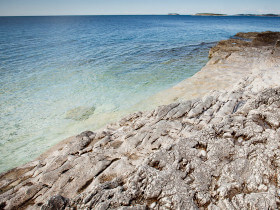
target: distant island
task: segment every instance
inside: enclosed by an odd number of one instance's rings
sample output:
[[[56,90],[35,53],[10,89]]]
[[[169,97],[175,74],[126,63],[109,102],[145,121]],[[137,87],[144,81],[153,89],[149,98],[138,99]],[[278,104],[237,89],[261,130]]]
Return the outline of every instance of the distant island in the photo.
[[[280,14],[238,14],[235,16],[258,16],[273,17],[280,17]]]
[[[280,14],[237,14],[235,15],[231,15],[234,16],[256,16],[271,17],[280,17]],[[225,14],[213,13],[197,13],[193,15],[196,16],[232,16],[230,15]]]
[[[170,13],[167,15],[179,15],[181,14],[175,13]]]
[[[196,13],[195,16],[228,16],[226,14],[222,14],[212,13]]]

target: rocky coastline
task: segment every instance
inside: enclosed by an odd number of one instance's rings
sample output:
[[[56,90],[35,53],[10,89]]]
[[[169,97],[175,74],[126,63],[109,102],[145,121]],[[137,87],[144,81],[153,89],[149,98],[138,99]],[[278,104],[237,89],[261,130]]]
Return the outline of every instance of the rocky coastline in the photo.
[[[0,174],[0,209],[123,209],[252,209],[280,209],[280,40],[280,32],[253,33],[239,33],[232,39],[221,41],[208,52],[210,59],[206,66],[193,77],[154,97],[154,101],[163,99],[162,105],[151,111],[134,113],[95,132],[87,131],[63,141],[33,161],[21,166]]]

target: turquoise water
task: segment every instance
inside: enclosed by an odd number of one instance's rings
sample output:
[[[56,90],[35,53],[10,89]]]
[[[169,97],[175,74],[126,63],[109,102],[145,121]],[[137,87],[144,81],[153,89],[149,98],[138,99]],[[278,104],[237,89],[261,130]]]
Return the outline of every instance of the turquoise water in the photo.
[[[204,17],[182,16],[61,16],[59,17],[0,17],[0,155],[0,172],[33,159],[49,147],[63,139],[88,129],[94,130],[109,121],[113,121],[134,108],[136,104],[158,92],[168,88],[194,74],[208,61],[207,55],[210,48],[216,41],[228,38],[241,31],[280,31],[280,19],[267,17]]]

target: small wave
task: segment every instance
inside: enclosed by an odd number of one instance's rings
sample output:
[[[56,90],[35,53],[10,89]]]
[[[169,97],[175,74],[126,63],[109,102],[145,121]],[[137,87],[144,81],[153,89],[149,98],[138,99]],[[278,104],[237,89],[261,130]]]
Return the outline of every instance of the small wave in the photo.
[[[195,46],[193,47],[198,46],[196,47],[203,46],[208,46],[213,45],[217,43],[217,41],[214,41],[210,42],[202,42],[198,44],[192,44],[188,46]]]

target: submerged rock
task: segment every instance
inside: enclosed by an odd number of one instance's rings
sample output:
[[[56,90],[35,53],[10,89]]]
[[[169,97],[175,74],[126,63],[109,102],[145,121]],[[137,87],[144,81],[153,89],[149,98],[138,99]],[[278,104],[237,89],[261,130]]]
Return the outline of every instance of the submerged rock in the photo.
[[[75,121],[80,121],[88,119],[94,112],[95,111],[95,107],[84,107],[80,106],[82,107],[77,107],[68,111],[67,110],[66,117],[64,118],[68,119],[77,120]]]
[[[271,53],[273,46],[265,54],[262,48],[257,49],[248,47],[247,51],[253,50],[258,64],[248,77],[242,79],[229,90],[214,91],[203,97],[179,103],[175,103],[161,106],[151,111],[134,113],[96,132],[87,131],[67,140],[64,145],[59,145],[46,155],[25,165],[1,174],[0,179],[0,209],[54,209],[207,209],[280,209],[280,201],[280,84],[279,58]],[[246,50],[238,59],[246,59]],[[223,61],[230,63],[230,59],[223,57]],[[216,50],[214,57],[218,55]]]

